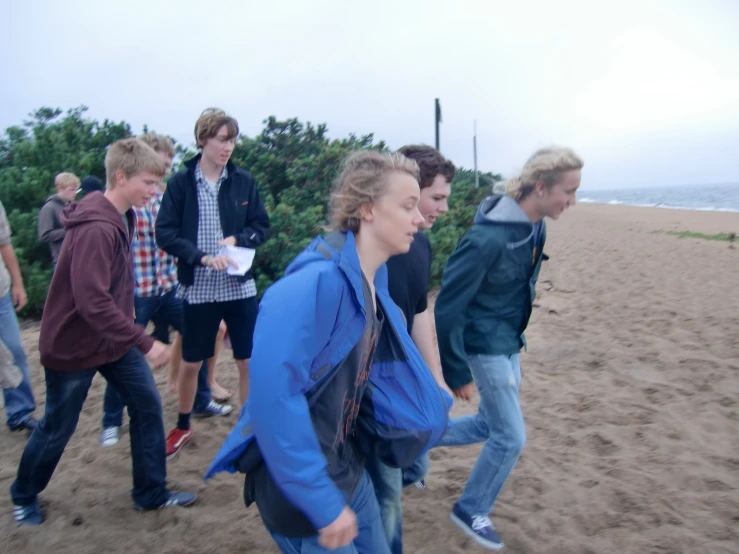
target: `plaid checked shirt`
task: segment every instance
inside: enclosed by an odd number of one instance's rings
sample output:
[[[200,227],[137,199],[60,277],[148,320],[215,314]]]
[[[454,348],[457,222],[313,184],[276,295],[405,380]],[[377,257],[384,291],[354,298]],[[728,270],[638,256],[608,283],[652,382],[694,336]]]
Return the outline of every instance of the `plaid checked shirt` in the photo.
[[[190,304],[231,301],[254,297],[257,293],[254,280],[250,279],[244,282],[237,276],[228,275],[226,271],[218,271],[197,265],[194,269],[194,283],[190,286],[180,286],[178,296]],[[218,202],[218,193],[221,185],[228,175],[225,166],[219,179],[215,184],[208,182],[203,175],[199,163],[195,169],[195,176],[198,196],[199,214],[197,246],[201,251],[215,255],[219,248],[218,243],[224,239],[220,221]]]
[[[149,205],[142,208],[134,208],[136,219],[136,227],[132,242],[132,252],[135,280],[135,286],[134,293],[136,297],[143,297],[162,296],[177,286],[176,267],[175,258],[157,247],[155,239],[155,223],[161,203],[162,193],[158,190]]]

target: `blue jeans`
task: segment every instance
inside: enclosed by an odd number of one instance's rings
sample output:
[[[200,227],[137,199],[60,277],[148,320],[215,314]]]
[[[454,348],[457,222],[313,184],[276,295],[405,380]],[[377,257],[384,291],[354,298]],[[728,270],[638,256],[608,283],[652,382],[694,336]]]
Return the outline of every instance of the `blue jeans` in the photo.
[[[135,323],[146,327],[155,314],[159,316],[162,324],[167,326],[171,325],[180,333],[182,329],[182,301],[176,298],[176,291],[172,290],[163,295],[150,297],[134,297],[135,315]],[[106,389],[104,399],[104,414],[102,422],[103,428],[112,427],[121,427],[123,420],[123,411],[124,405],[114,388],[109,384]],[[203,410],[211,400],[211,393],[208,382],[207,359],[202,365],[198,375],[198,383],[194,406],[195,411]]]
[[[375,457],[367,457],[366,468],[371,478],[383,521],[383,525],[390,548],[391,554],[402,554],[402,489],[423,479],[429,470],[429,461],[428,456],[424,455],[415,462],[411,467],[402,470],[388,466]]]
[[[70,372],[60,372],[46,368],[46,413],[29,438],[21,458],[15,482],[11,485],[11,496],[15,504],[25,506],[34,504],[38,494],[46,488],[65,449],[76,428],[82,408],[95,374],[99,371],[116,390],[128,407],[130,416],[130,439],[133,468],[133,483],[132,496],[137,505],[146,509],[160,507],[168,497],[166,485],[165,439],[162,415],[161,399],[148,363],[140,351],[134,348],[118,361],[93,368]]]
[[[17,317],[10,293],[0,299],[0,338],[14,357],[15,365],[21,370],[23,377],[21,384],[16,388],[3,389],[4,401],[7,421],[7,425],[11,428],[19,426],[32,414],[36,407],[31,385],[28,363],[23,349]]]
[[[449,428],[437,446],[457,446],[485,442],[469,477],[463,493],[457,504],[468,515],[489,515],[507,478],[518,460],[526,442],[525,426],[519,398],[519,390],[521,378],[519,354],[508,356],[475,355],[468,357],[469,366],[480,394],[480,400],[477,414],[453,419]]]
[[[330,552],[337,554],[391,554],[383,527],[379,508],[373,490],[373,486],[366,471],[360,481],[349,504],[350,509],[355,513],[358,527],[358,535],[349,545],[330,551],[319,545],[318,536],[307,538],[288,538],[271,532],[272,536],[282,554],[313,554]]]

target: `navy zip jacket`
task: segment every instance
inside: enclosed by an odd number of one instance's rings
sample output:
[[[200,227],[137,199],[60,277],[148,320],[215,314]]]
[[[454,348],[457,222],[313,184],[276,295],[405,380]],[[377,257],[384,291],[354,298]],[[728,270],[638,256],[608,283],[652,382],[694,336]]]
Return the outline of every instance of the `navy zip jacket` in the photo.
[[[178,280],[185,286],[193,285],[194,280],[194,267],[201,264],[202,257],[216,253],[200,251],[197,246],[199,217],[199,209],[195,169],[201,157],[201,154],[185,162],[185,168],[171,177],[163,196],[155,227],[155,234],[158,247],[178,259]],[[269,217],[258,194],[256,183],[250,173],[229,161],[226,166],[228,175],[221,185],[218,194],[219,215],[224,239],[234,235],[238,247],[255,248],[266,242],[269,230]],[[250,269],[241,279],[246,280],[254,278]]]

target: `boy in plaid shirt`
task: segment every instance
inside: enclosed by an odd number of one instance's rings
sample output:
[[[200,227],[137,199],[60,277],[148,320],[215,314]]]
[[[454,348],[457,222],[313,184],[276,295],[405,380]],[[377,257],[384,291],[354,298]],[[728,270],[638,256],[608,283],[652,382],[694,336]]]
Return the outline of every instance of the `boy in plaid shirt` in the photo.
[[[180,334],[182,329],[182,300],[176,297],[177,282],[175,258],[157,247],[154,234],[156,222],[166,184],[162,181],[155,195],[148,204],[142,207],[134,207],[136,225],[132,243],[132,253],[135,282],[134,296],[135,322],[145,328],[154,316],[168,329],[170,325]],[[103,430],[100,443],[105,447],[113,446],[119,441],[123,415],[123,402],[113,387],[108,384],[104,400]],[[208,361],[202,363],[198,376],[194,410],[196,417],[225,416],[232,412],[232,407],[211,400],[211,393],[208,383]],[[168,137],[154,133],[146,133],[138,139],[152,147],[165,164],[167,174],[170,170],[175,154],[174,146]],[[173,349],[181,348],[181,341],[176,340]]]

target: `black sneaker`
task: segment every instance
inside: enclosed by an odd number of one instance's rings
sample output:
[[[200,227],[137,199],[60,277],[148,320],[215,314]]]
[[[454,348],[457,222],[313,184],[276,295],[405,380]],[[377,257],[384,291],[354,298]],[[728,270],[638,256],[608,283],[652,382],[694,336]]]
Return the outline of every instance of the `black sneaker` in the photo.
[[[37,526],[43,522],[43,516],[38,501],[35,501],[33,504],[26,506],[13,505],[14,514],[14,518],[19,525]]]
[[[480,545],[491,550],[499,550],[504,547],[504,543],[498,536],[492,523],[487,515],[477,515],[471,516],[465,513],[455,504],[452,512],[450,518],[455,524]]]
[[[31,433],[35,430],[38,425],[38,421],[32,416],[29,416],[17,425],[9,428],[14,432],[23,431],[27,431]]]
[[[139,505],[135,505],[135,509],[138,511],[142,511],[166,508],[170,506],[178,506],[187,507],[194,503],[196,499],[196,495],[192,493],[182,492],[170,492],[166,501],[158,507],[150,508],[146,508]]]

